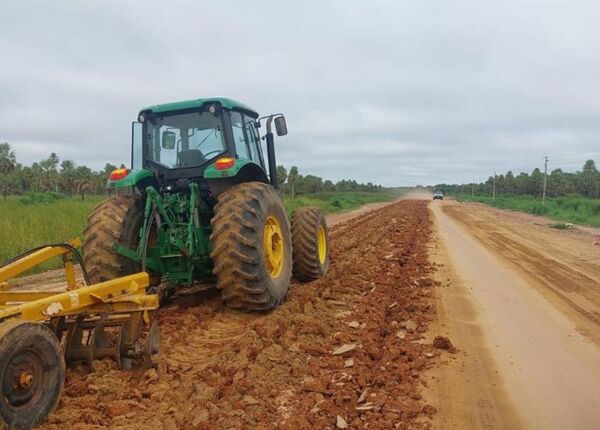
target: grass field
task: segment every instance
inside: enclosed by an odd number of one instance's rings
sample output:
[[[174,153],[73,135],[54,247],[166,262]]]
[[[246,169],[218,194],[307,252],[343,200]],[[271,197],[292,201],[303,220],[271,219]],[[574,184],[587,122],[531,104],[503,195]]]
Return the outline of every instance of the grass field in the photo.
[[[491,197],[485,196],[458,196],[459,200],[481,202],[498,208],[515,210],[537,215],[543,215],[555,220],[597,227],[600,227],[600,200],[586,198],[578,196],[569,196],[546,199],[545,205],[542,205],[541,199],[536,199],[532,197],[523,196],[505,197],[498,197],[493,201]]]
[[[26,250],[42,244],[61,242],[80,235],[85,225],[87,214],[105,197],[88,197],[83,201],[79,199],[62,199],[46,204],[22,204],[19,198],[10,198],[5,201],[0,201],[0,262],[4,261],[9,258]],[[57,260],[43,266],[41,270],[57,267],[61,261]]]
[[[49,199],[46,203],[35,203],[42,199],[34,199],[33,204],[23,204],[23,198],[12,197],[5,201],[0,200],[0,263],[24,251],[43,244],[61,242],[80,235],[85,227],[87,217],[93,208],[106,197],[102,196],[89,196],[83,201],[78,198]],[[289,215],[298,207],[310,205],[320,207],[325,213],[339,212],[352,209],[366,203],[391,200],[398,194],[391,192],[370,193],[350,192],[341,193],[321,193],[308,196],[301,196],[295,199],[284,198],[284,204]],[[57,259],[41,267],[37,272],[53,268],[59,267],[61,261]]]

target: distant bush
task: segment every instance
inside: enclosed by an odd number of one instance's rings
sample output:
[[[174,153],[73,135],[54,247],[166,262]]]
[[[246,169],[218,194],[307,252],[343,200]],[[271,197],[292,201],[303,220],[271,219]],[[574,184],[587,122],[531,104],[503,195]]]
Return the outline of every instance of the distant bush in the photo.
[[[45,192],[43,193],[33,193],[26,196],[19,198],[19,204],[30,205],[51,204],[66,197],[64,194],[53,192]]]
[[[335,198],[330,201],[332,202],[330,202],[333,207],[341,209],[343,206],[342,202],[339,199]]]

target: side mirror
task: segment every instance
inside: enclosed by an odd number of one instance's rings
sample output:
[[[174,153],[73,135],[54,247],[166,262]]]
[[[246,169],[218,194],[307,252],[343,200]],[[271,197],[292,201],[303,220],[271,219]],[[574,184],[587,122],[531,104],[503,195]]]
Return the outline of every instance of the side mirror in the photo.
[[[162,148],[171,150],[175,148],[176,144],[176,138],[177,140],[176,134],[175,132],[166,130],[162,132],[162,136],[161,143]]]
[[[282,115],[274,119],[275,124],[276,132],[278,136],[284,136],[288,134],[287,127],[285,117]]]

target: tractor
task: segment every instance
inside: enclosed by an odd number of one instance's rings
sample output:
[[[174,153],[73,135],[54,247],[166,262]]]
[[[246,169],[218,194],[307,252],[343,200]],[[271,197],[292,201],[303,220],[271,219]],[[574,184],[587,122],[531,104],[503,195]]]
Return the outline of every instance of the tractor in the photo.
[[[131,169],[119,168],[110,173],[107,185],[116,194],[97,206],[89,216],[82,247],[90,281],[94,284],[138,272],[147,272],[150,277],[150,291],[165,301],[181,288],[215,284],[225,304],[232,308],[249,311],[263,311],[277,307],[286,299],[292,275],[301,282],[315,280],[327,272],[329,261],[328,231],[324,215],[318,208],[306,207],[296,210],[289,221],[278,188],[274,143],[273,124],[278,137],[288,134],[285,118],[281,113],[260,117],[256,111],[241,103],[227,98],[206,98],[151,106],[141,110],[132,128]],[[262,137],[259,132],[263,127],[267,129]]]

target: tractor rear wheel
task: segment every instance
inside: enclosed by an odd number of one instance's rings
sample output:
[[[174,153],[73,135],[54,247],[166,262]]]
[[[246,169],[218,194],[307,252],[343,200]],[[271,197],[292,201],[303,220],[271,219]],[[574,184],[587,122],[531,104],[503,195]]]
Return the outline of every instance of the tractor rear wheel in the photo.
[[[213,250],[211,256],[214,262],[213,272],[217,277],[217,286],[221,291],[222,298],[228,307],[252,311],[259,311],[275,308],[286,299],[290,283],[292,267],[292,247],[289,223],[280,197],[272,186],[261,182],[249,182],[234,186],[220,195],[218,203],[215,207],[215,215],[211,221]]]
[[[294,277],[300,281],[306,282],[318,279],[327,272],[329,265],[329,246],[328,231],[325,217],[321,210],[315,207],[302,207],[293,212],[291,226],[293,249],[293,271]]]
[[[117,277],[141,271],[141,266],[129,259],[116,253],[112,248],[116,242],[133,249],[137,248],[139,241],[139,233],[143,224],[144,214],[143,200],[140,196],[128,195],[119,195],[106,200],[99,204],[88,217],[88,223],[84,233],[84,239],[82,247],[84,254],[84,261],[92,284],[107,281]],[[151,277],[151,285],[156,283],[156,277]]]
[[[57,406],[63,389],[65,374],[65,362],[59,341],[52,331],[42,324],[22,321],[0,323],[0,393],[0,428],[5,423],[9,429],[29,429],[40,424]]]

